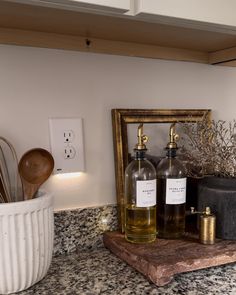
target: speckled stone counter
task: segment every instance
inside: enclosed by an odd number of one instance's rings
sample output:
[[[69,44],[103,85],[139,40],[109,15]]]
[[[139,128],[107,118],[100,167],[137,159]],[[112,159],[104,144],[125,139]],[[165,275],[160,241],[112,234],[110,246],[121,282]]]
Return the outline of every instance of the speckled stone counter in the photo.
[[[132,294],[136,295],[141,294],[163,294],[204,295],[222,294],[221,295],[236,294],[236,264],[202,270],[179,275],[175,277],[171,283],[164,287],[158,288],[144,277],[108,251],[107,249],[101,248],[101,249],[90,251],[84,251],[78,254],[64,255],[54,257],[51,267],[46,277],[40,282],[29,289],[17,294],[26,295],[34,295],[38,294],[43,295],[54,295],[58,294],[79,295],[85,294],[86,295],[104,294],[121,295]]]
[[[54,255],[51,266],[45,278],[27,290],[17,293],[21,295],[55,295],[59,294],[78,295],[112,294],[113,295],[132,294],[136,295],[141,294],[166,294],[201,295],[226,294],[236,295],[236,264],[218,267],[182,274],[175,277],[171,283],[164,287],[157,287],[151,283],[142,275],[105,249],[102,242],[102,234],[104,231],[117,229],[117,211],[116,206],[110,206],[64,211],[55,213],[55,242]]]
[[[54,249],[54,256],[65,254],[74,253],[75,251],[79,251],[91,249],[96,249],[103,246],[102,237],[102,233],[106,231],[112,230],[116,230],[118,226],[117,219],[117,207],[114,205],[109,205],[105,206],[86,208],[71,210],[66,210],[55,212],[54,217],[55,228]]]

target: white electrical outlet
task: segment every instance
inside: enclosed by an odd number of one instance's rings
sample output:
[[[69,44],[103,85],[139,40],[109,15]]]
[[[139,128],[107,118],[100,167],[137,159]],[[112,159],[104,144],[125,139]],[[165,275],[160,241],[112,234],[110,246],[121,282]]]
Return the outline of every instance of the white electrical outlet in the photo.
[[[64,158],[67,159],[74,159],[76,156],[76,150],[73,145],[67,145],[66,146],[64,150]],[[73,144],[73,142],[71,143]]]
[[[67,143],[71,143],[74,139],[74,134],[73,130],[65,130],[63,133],[64,142]]]
[[[49,121],[50,131],[51,151],[54,158],[55,164],[54,169],[54,173],[63,173],[84,171],[84,158],[83,137],[82,118],[50,118]]]

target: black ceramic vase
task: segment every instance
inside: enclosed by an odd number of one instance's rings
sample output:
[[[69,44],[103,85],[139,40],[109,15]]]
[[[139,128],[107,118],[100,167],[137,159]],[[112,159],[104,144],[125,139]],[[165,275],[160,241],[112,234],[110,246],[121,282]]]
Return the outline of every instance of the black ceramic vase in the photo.
[[[200,183],[198,187],[198,210],[203,211],[207,205],[210,207],[212,212],[216,215],[216,237],[223,239],[229,239],[236,240],[236,178],[206,177]]]

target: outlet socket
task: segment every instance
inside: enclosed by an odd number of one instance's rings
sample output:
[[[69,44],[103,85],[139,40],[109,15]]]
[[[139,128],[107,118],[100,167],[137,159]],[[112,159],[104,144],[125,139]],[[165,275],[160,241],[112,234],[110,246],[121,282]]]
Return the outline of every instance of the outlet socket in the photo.
[[[65,159],[74,159],[76,156],[76,151],[74,147],[72,146],[74,145],[69,145],[65,147],[64,151],[64,155]]]
[[[69,143],[73,142],[74,138],[74,134],[73,130],[65,130],[63,133],[64,144],[65,143]]]
[[[55,164],[54,169],[54,173],[60,173],[77,172],[84,171],[84,158],[83,137],[82,118],[50,118],[49,121],[50,133],[51,151],[54,158]]]

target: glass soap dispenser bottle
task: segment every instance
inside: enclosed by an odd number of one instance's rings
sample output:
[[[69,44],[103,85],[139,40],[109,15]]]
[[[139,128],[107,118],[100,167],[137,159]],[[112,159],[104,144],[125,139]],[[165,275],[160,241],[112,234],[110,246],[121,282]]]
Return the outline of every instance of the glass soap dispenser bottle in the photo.
[[[157,205],[158,203],[157,212],[157,236],[161,238],[173,239],[180,238],[184,234],[185,228],[185,214],[186,192],[186,182],[185,169],[181,162],[176,157],[176,152],[178,148],[176,142],[178,139],[178,135],[175,130],[175,124],[171,124],[169,132],[169,142],[166,148],[167,152],[166,154],[166,158],[162,159],[157,166]]]
[[[153,242],[156,238],[156,172],[152,163],[146,159],[145,155],[147,150],[145,143],[146,143],[148,139],[146,135],[143,135],[143,124],[138,125],[138,142],[134,149],[134,158],[127,167],[125,171],[125,239],[130,242],[135,243],[146,243]]]

